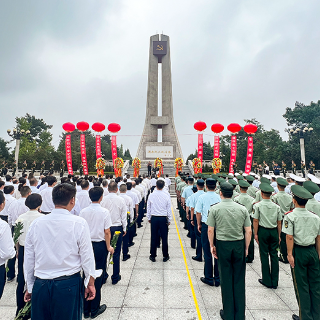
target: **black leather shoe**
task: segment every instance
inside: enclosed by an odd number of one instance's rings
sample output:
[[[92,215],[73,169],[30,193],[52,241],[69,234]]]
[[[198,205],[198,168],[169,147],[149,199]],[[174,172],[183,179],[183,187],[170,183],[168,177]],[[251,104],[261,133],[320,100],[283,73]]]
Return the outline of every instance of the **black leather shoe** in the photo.
[[[90,314],[86,315],[84,315],[85,320],[86,319],[90,318]]]
[[[163,257],[163,262],[167,262],[170,258],[168,255],[167,257]]]
[[[214,281],[214,285],[215,287],[219,287],[220,285],[220,281]]]
[[[221,308],[220,313],[220,315],[221,319],[225,320],[224,316],[224,312]]]
[[[97,313],[94,315],[91,314],[91,319],[93,319],[97,317],[103,313],[104,312],[105,312],[107,307],[106,304],[104,304],[100,306]]]
[[[13,282],[13,280],[16,278],[14,277],[12,278],[7,278],[6,282],[8,283]]]
[[[274,286],[271,288],[276,289],[277,289],[277,286]]]
[[[156,262],[156,261],[155,257],[149,256],[149,260],[153,261],[151,262]]]
[[[138,225],[138,229],[139,228],[143,227],[143,225]]]
[[[119,277],[117,281],[112,281],[112,285],[114,285],[118,283],[121,279],[121,275],[119,275]]]
[[[126,260],[130,259],[131,255],[130,257],[130,254],[127,254],[127,255],[123,257],[123,261],[128,261]]]
[[[129,244],[128,247],[130,247],[134,245],[136,243],[133,242]]]
[[[246,258],[246,263],[253,263],[253,260],[250,260]]]
[[[295,314],[293,314],[292,317],[293,320],[300,320],[299,316],[298,316]]]
[[[202,262],[202,258],[200,258],[196,256],[192,256],[192,259],[199,262]]]
[[[191,246],[192,249],[196,249],[196,247],[195,246]]]
[[[258,279],[259,283],[268,288],[273,288],[270,286],[268,286],[263,283],[262,279]]]
[[[210,286],[214,286],[214,285],[213,281],[211,281],[205,278],[206,277],[201,277],[200,280],[204,283]]]

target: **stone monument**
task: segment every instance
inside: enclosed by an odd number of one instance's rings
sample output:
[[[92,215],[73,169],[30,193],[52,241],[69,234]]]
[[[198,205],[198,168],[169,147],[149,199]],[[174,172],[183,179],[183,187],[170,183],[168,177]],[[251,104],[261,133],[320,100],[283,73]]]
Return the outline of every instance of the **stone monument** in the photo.
[[[173,114],[172,89],[170,50],[170,46],[169,37],[165,35],[161,35],[157,34],[150,37],[149,63],[148,78],[148,87],[147,96],[146,115],[144,128],[137,153],[137,156],[142,160],[151,160],[159,157],[165,160],[173,160],[177,157],[182,157],[182,153],[177,134],[175,128]],[[158,68],[161,68],[162,79],[162,89],[160,102],[163,102],[159,111],[158,102]],[[159,142],[158,135],[158,129],[162,129],[162,142]]]

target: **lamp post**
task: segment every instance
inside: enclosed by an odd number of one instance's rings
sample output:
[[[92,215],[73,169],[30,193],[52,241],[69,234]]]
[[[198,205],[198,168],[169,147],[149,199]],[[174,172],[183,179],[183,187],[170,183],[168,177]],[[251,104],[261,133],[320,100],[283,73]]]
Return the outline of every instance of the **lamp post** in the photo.
[[[310,133],[312,133],[313,129],[312,127],[307,128],[309,127],[307,125],[300,122],[300,123],[297,124],[295,128],[292,128],[288,131],[292,134],[299,134],[300,140],[300,147],[301,157],[301,161],[303,161],[305,165],[304,174],[306,173],[306,168],[305,149],[305,144],[304,140],[305,134]]]
[[[16,139],[15,154],[16,168],[16,172],[18,171],[18,167],[19,153],[21,137],[24,136],[26,136],[30,134],[30,131],[28,130],[21,129],[21,130],[14,128],[12,131],[12,133],[10,129],[7,130],[8,135],[14,139],[15,141]]]

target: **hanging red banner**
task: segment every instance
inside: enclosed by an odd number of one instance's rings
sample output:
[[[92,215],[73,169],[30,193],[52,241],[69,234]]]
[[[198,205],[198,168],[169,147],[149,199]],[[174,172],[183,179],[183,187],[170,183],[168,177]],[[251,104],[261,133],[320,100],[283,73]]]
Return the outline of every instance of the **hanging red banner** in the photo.
[[[214,136],[214,154],[213,158],[219,158],[220,156],[220,143],[219,136]]]
[[[66,153],[66,161],[67,165],[68,173],[69,174],[73,175],[72,161],[71,144],[71,135],[66,135],[65,145]]]
[[[101,137],[100,135],[96,135],[96,158],[98,159],[102,157],[101,150]]]
[[[247,156],[246,161],[245,173],[248,174],[250,173],[253,159],[253,138],[252,136],[248,136]]]
[[[198,158],[200,159],[201,163],[201,167],[199,171],[200,172],[202,173],[202,169],[203,157],[203,134],[198,134]]]
[[[87,164],[86,149],[85,140],[85,136],[86,135],[82,134],[80,136],[80,150],[82,163],[83,169],[83,173],[84,175],[88,175],[88,168]]]
[[[234,164],[236,163],[237,144],[237,139],[236,135],[232,135],[231,138],[231,153],[230,158],[229,173],[230,173],[234,174],[233,165]]]
[[[116,137],[117,136],[113,135],[111,137],[111,146],[112,158],[114,164],[114,161],[117,157],[117,148]]]

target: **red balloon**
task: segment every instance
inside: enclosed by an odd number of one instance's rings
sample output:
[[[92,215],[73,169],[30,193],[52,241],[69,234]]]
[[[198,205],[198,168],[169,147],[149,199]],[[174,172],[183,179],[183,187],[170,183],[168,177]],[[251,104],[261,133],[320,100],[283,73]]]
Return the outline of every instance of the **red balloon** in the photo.
[[[82,132],[83,132],[89,129],[89,124],[87,122],[81,121],[83,122],[78,122],[77,125],[76,124],[78,130]]]
[[[211,129],[214,133],[218,133],[217,134],[222,132],[224,130],[224,126],[222,124],[216,123],[217,124],[213,124],[211,127]]]
[[[248,124],[244,126],[244,131],[249,134],[254,134],[258,129],[258,127],[256,125],[252,124]]]
[[[108,126],[108,130],[113,133],[118,133],[116,132],[120,131],[121,127],[119,124],[115,123],[110,123]]]
[[[202,121],[199,121],[194,124],[194,129],[198,131],[202,131],[206,129],[207,127],[206,123]]]
[[[230,132],[235,133],[239,132],[241,130],[241,126],[239,124],[235,123],[230,123],[232,124],[229,124],[227,128]]]
[[[105,125],[101,123],[97,122],[92,125],[92,129],[97,132],[101,132],[105,130]]]
[[[62,128],[67,132],[73,132],[75,129],[75,125],[69,122],[68,122],[64,124],[63,124]]]

